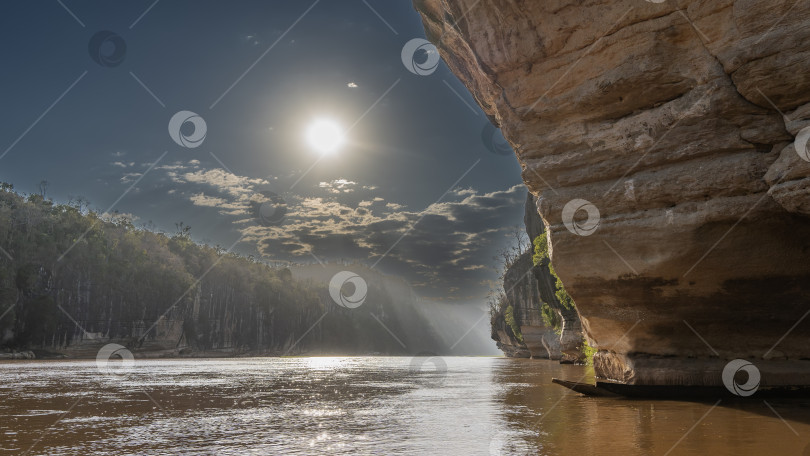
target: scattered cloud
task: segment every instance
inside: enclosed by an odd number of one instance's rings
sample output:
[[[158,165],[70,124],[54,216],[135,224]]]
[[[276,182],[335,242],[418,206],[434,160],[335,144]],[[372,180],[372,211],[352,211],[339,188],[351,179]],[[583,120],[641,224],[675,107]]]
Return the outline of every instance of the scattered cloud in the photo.
[[[372,190],[376,187],[358,185],[357,182],[351,181],[344,179],[339,179],[328,182],[319,182],[319,188],[324,189],[330,193],[350,193],[359,189]]]
[[[161,183],[161,194],[178,204],[198,208],[193,215],[207,221],[212,213],[235,234],[244,235],[243,246],[252,246],[262,259],[278,262],[312,262],[314,256],[324,261],[344,259],[373,265],[385,272],[398,275],[411,283],[421,295],[436,299],[481,300],[496,276],[494,269],[497,250],[508,242],[512,224],[504,221],[520,221],[527,190],[522,185],[491,192],[482,192],[471,187],[457,188],[447,193],[444,200],[415,210],[401,201],[392,201],[382,196],[376,186],[344,178],[320,182],[308,188],[300,185],[292,194],[269,185],[278,182],[273,175],[264,179],[236,175],[220,168],[204,169],[196,159],[189,162],[166,163],[155,167],[148,181]],[[286,202],[286,216],[282,226],[265,226],[257,223],[254,217],[256,195],[268,189],[277,192]],[[140,173],[126,173],[121,181],[129,182],[140,177]],[[281,176],[281,181],[287,181],[289,176]],[[185,221],[195,223],[186,215]]]
[[[209,207],[219,207],[226,204],[227,200],[220,198],[215,197],[207,196],[202,193],[191,195],[190,199],[194,205],[198,206]]]
[[[131,183],[135,181],[140,177],[142,176],[142,173],[125,173],[120,179],[121,182],[127,184]]]
[[[233,174],[220,168],[204,170],[201,169],[190,172],[185,172],[181,173],[176,171],[171,172],[170,176],[175,183],[182,184],[188,183],[205,185],[216,191],[228,194],[233,197],[240,198],[248,197],[255,192],[255,186],[268,184],[267,180],[246,177]]]

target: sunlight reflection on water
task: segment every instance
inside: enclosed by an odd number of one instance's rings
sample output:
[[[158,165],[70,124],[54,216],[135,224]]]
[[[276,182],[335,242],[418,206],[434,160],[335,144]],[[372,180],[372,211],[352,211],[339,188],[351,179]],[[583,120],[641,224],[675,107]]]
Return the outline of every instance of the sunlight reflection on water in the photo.
[[[101,376],[92,361],[63,361],[11,362],[0,364],[0,454],[20,454],[37,442],[30,454],[151,454],[412,454],[481,455],[544,454],[665,454],[714,403],[697,403],[586,398],[549,383],[551,376],[578,379],[589,373],[583,366],[562,366],[553,362],[496,358],[445,358],[447,372],[413,371],[409,358],[370,357],[366,358],[272,358],[197,360],[137,360],[133,373],[124,377]],[[769,401],[789,423],[789,427],[761,404],[754,402],[717,407],[669,454],[798,454],[810,441],[808,403]]]

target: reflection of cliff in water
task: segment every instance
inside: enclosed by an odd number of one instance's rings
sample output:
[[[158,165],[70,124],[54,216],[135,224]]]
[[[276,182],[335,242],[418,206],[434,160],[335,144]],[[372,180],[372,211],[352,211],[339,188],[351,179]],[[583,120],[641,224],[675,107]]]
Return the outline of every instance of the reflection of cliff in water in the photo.
[[[810,401],[768,399],[767,404],[753,396],[750,400],[723,400],[714,408],[716,400],[695,402],[586,397],[550,383],[551,376],[593,382],[593,369],[585,366],[565,366],[550,362],[515,359],[506,361],[510,365],[494,370],[493,383],[498,386],[495,398],[503,403],[503,415],[516,435],[530,436],[527,445],[539,449],[539,454],[664,455],[683,437],[670,454],[800,454],[810,442]],[[769,403],[784,418],[785,423],[768,407]]]

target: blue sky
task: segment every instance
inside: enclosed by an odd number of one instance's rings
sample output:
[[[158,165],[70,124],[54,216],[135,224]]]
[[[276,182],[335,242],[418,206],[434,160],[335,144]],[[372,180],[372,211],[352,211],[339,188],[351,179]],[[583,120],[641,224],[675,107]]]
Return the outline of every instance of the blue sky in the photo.
[[[493,254],[508,242],[510,227],[521,224],[525,193],[515,157],[491,153],[481,139],[487,120],[465,88],[442,63],[429,75],[415,75],[404,66],[400,52],[410,39],[425,37],[419,16],[408,1],[188,1],[178,0],[113,2],[109,1],[4,1],[0,7],[0,45],[4,70],[0,74],[0,177],[24,192],[39,192],[41,180],[48,180],[47,196],[61,203],[82,196],[99,212],[109,208],[131,215],[136,225],[146,224],[171,233],[179,220],[192,227],[193,239],[228,247],[241,238],[234,250],[270,261],[359,261],[404,278],[426,297],[480,303],[495,276]],[[304,137],[308,126],[317,118],[328,118],[346,130],[346,143],[336,153],[324,156],[310,147]],[[203,118],[208,132],[198,148],[185,148],[174,142],[168,131],[169,118],[185,109]],[[251,209],[254,194],[271,190],[287,202],[287,215],[280,227],[258,224]],[[104,66],[90,58],[90,39],[100,31],[110,31],[127,45],[120,65]],[[115,46],[107,41],[100,54],[109,54]]]

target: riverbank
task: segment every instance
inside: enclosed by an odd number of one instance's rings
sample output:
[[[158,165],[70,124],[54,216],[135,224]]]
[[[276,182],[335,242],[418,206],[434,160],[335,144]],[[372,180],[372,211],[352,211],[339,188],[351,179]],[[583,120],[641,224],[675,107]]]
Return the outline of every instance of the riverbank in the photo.
[[[134,359],[223,359],[232,358],[236,359],[249,358],[313,357],[404,357],[411,358],[415,356],[402,354],[384,354],[377,352],[348,353],[344,352],[322,351],[295,352],[242,350],[238,351],[229,349],[197,351],[185,349],[179,350],[147,351],[137,351],[131,352]],[[0,361],[9,360],[28,360],[32,361],[49,360],[88,360],[97,359],[98,354],[87,350],[78,351],[74,354],[68,353],[62,353],[35,349],[35,350],[0,352]],[[416,356],[441,356],[423,351]],[[481,355],[476,357],[499,357],[501,356]]]
[[[34,352],[29,350],[24,351],[4,351],[0,352],[0,360],[11,360],[30,359],[32,360],[37,358]]]

